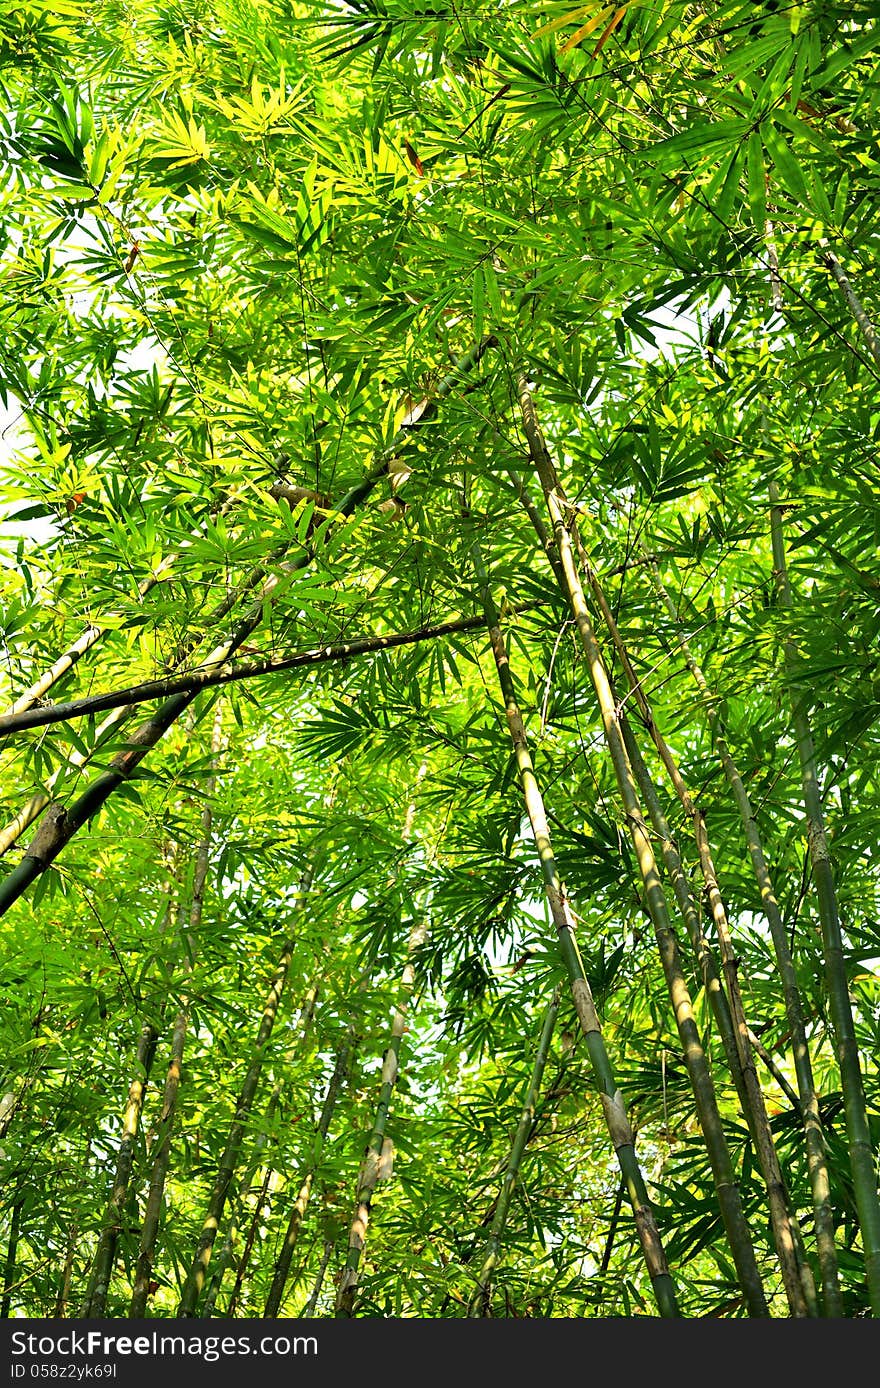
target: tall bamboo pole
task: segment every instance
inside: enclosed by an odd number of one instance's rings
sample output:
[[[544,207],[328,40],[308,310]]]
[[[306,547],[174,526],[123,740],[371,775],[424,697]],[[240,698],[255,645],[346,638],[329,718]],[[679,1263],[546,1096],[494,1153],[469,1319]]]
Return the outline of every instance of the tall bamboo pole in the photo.
[[[475,1288],[470,1301],[468,1313],[470,1318],[488,1316],[492,1278],[500,1258],[502,1237],[512,1196],[517,1182],[524,1152],[534,1125],[538,1099],[558,1013],[561,989],[558,985],[545,1012],[531,1075],[526,1090],[506,1167],[494,1211]]]
[[[144,1099],[158,1040],[158,1031],[151,1022],[144,1022],[137,1047],[136,1072],[130,1084],[123,1117],[122,1131],[112,1190],[105,1213],[86,1294],[79,1312],[80,1317],[103,1317],[123,1218],[128,1199],[136,1145]]]
[[[264,1002],[252,1057],[239,1094],[233,1119],[219,1163],[197,1247],[182,1291],[177,1313],[178,1318],[193,1317],[206,1280],[208,1267],[231,1183],[238,1164],[243,1139],[261,1075],[267,1049],[274,1027],[295,948],[296,932],[292,930],[283,944],[280,957]],[[300,891],[300,901],[308,894],[314,870],[310,867],[304,876]]]
[[[816,1299],[812,1273],[804,1253],[800,1229],[792,1212],[772,1136],[764,1098],[754,1060],[738,977],[738,961],[702,811],[696,806],[674,756],[660,730],[649,701],[634,670],[607,598],[591,566],[587,566],[588,579],[647,729],[683,809],[693,827],[702,877],[705,883],[719,943],[741,1079],[746,1105],[744,1112],[752,1134],[768,1196],[772,1230],[788,1302],[793,1316],[815,1315]],[[642,780],[651,780],[647,769],[642,762]]]
[[[851,1169],[862,1240],[872,1315],[880,1318],[880,1201],[851,1002],[831,855],[827,838],[817,764],[806,700],[792,690],[791,715],[800,764],[809,849],[821,927],[830,1013],[840,1070]],[[782,512],[777,483],[770,482],[770,520],[775,582],[780,606],[789,613],[793,606],[793,597],[787,569]],[[787,635],[783,642],[784,663],[789,678],[797,674],[800,658],[793,638]]]
[[[339,1288],[335,1311],[336,1317],[349,1318],[354,1315],[356,1294],[359,1283],[359,1266],[366,1239],[372,1202],[376,1187],[382,1177],[382,1161],[386,1127],[398,1073],[401,1044],[406,1027],[407,1010],[415,982],[414,954],[427,937],[428,929],[425,920],[417,920],[411,930],[408,942],[407,959],[402,975],[397,1004],[381,1074],[381,1084],[374,1122],[358,1177],[355,1213],[350,1230],[348,1249]]]
[[[333,1071],[327,1086],[310,1154],[304,1170],[300,1174],[298,1192],[291,1209],[282,1245],[277,1257],[272,1281],[263,1313],[264,1318],[274,1318],[280,1315],[286,1285],[293,1255],[298,1242],[310,1197],[315,1175],[320,1165],[338,1097],[350,1071],[357,1030],[352,1022],[336,1054]]]
[[[589,985],[577,945],[574,921],[557,869],[543,798],[533,765],[509,663],[509,656],[478,544],[471,546],[471,557],[478,580],[492,650],[525,804],[542,868],[544,891],[558,936],[560,954],[568,972],[573,999],[598,1086],[605,1120],[627,1189],[644,1258],[661,1315],[672,1317],[679,1315],[674,1287],[634,1146],[634,1137],[622,1096],[616,1083]]]
[[[700,694],[718,754],[740,816],[780,974],[798,1090],[799,1110],[803,1119],[824,1313],[829,1317],[840,1317],[843,1313],[825,1144],[818,1094],[815,1085],[800,990],[784,924],[758,824],[743,778],[732,754],[717,701],[681,629],[680,615],[654,564],[651,560],[646,568],[672,619],[676,641]]]
[[[749,1313],[755,1317],[769,1314],[751,1240],[742,1237],[742,1211],[738,1188],[728,1186],[724,1156],[727,1145],[709,1137],[720,1123],[715,1095],[669,917],[651,839],[642,814],[633,773],[620,726],[619,711],[584,596],[553,463],[537,421],[533,401],[523,376],[518,381],[520,407],[529,453],[541,483],[564,576],[566,594],[587,660],[603,723],[603,727],[644,889],[645,895],[698,1109],[731,1250]]]
[[[206,799],[201,818],[200,836],[195,859],[189,911],[188,931],[184,929],[186,912],[181,901],[178,930],[182,949],[183,988],[172,1029],[170,1053],[159,1120],[156,1154],[153,1159],[141,1227],[141,1236],[129,1313],[130,1318],[145,1317],[171,1158],[172,1143],[187,1032],[189,1027],[190,1001],[185,981],[192,971],[202,917],[210,855],[215,779],[213,774],[206,785]],[[223,733],[221,708],[218,703],[213,724],[211,750],[214,766],[222,745]]]

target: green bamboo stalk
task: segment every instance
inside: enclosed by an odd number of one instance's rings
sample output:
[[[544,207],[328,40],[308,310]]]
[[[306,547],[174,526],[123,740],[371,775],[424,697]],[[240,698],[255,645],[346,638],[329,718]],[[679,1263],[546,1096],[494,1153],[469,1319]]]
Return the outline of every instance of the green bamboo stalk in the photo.
[[[880,1202],[851,1003],[832,862],[826,832],[816,759],[806,700],[791,691],[791,716],[800,763],[809,848],[821,927],[830,1013],[835,1039],[844,1099],[844,1110],[856,1206],[860,1225],[872,1316],[880,1318]],[[788,612],[793,608],[793,597],[787,569],[782,514],[777,483],[770,482],[770,519],[775,581],[780,606]],[[788,635],[783,642],[784,665],[790,680],[797,672],[800,657],[793,639]]]
[[[215,777],[211,776],[207,782],[205,804],[201,815],[200,835],[194,863],[192,888],[186,929],[186,914],[182,901],[179,907],[178,933],[181,945],[184,986],[173,1025],[169,1060],[158,1127],[156,1154],[153,1160],[141,1228],[141,1236],[129,1312],[129,1318],[137,1319],[145,1317],[164,1201],[165,1186],[171,1159],[173,1133],[182,1074],[183,1057],[189,1024],[190,1004],[185,981],[192,972],[202,916],[210,853]],[[215,763],[222,745],[223,734],[221,709],[218,703],[212,731],[211,754]]]
[[[519,379],[519,395],[523,424],[530,455],[542,486],[565,579],[566,594],[587,659],[606,738],[640,874],[692,1086],[702,1117],[712,1126],[711,1108],[717,1109],[712,1082],[696,1024],[650,838],[640,806],[633,773],[620,726],[619,711],[584,596],[565,516],[560,485],[535,414],[534,405],[524,377]],[[738,1276],[750,1316],[768,1316],[768,1309],[751,1242],[746,1243],[738,1236],[735,1210],[739,1195],[728,1190],[722,1166],[714,1170],[720,1205],[729,1212],[725,1224]]]
[[[0,1303],[0,1319],[10,1319],[12,1290],[14,1283],[18,1244],[20,1235],[21,1217],[24,1206],[24,1197],[20,1194],[12,1203],[10,1226],[3,1272],[3,1291]]]
[[[702,812],[696,806],[672,752],[661,733],[649,701],[636,674],[604,592],[591,566],[586,569],[591,587],[647,729],[683,809],[693,826],[699,859],[721,950],[722,968],[727,984],[727,995],[746,1106],[744,1110],[754,1142],[767,1192],[773,1233],[787,1299],[793,1316],[800,1317],[816,1314],[815,1288],[796,1218],[791,1211],[749,1039],[748,1027],[738,979],[738,963]],[[646,767],[642,764],[644,780],[651,780]]]
[[[182,1291],[177,1313],[178,1318],[195,1317],[198,1302],[206,1282],[207,1271],[229,1190],[238,1162],[248,1120],[261,1075],[267,1047],[273,1031],[295,947],[296,935],[292,931],[284,943],[278,963],[263,1006],[253,1055],[240,1091],[232,1123],[220,1161],[194,1257]],[[301,888],[301,900],[310,888],[313,872],[311,867],[306,873]]]
[[[426,921],[416,921],[410,933],[406,961],[400,985],[397,1009],[393,1020],[389,1042],[384,1057],[380,1091],[373,1125],[359,1173],[355,1212],[350,1231],[348,1248],[335,1308],[335,1317],[350,1318],[355,1314],[355,1299],[359,1281],[359,1266],[365,1244],[373,1195],[381,1177],[381,1166],[385,1135],[392,1097],[398,1073],[401,1044],[406,1025],[407,1008],[412,994],[415,978],[414,954],[427,937],[428,929]]]
[[[333,1252],[335,1245],[333,1240],[327,1239],[324,1243],[324,1247],[321,1262],[319,1266],[310,1296],[301,1313],[302,1318],[310,1318],[314,1317],[326,1270]]]
[[[786,931],[755,815],[744,781],[731,752],[718,705],[682,631],[680,614],[652,561],[646,568],[672,619],[677,643],[701,696],[718,755],[738,809],[780,973],[787,1019],[792,1041],[792,1054],[798,1090],[799,1110],[802,1115],[812,1199],[824,1315],[839,1318],[843,1313],[825,1142],[818,1095],[815,1085],[800,990]]]
[[[123,1117],[122,1131],[112,1191],[105,1213],[86,1294],[79,1312],[81,1318],[104,1316],[122,1222],[128,1199],[136,1145],[144,1099],[158,1040],[158,1032],[151,1022],[145,1022],[142,1028],[137,1049],[136,1073],[130,1084]]]
[[[470,552],[481,590],[488,630],[525,803],[542,868],[545,894],[558,935],[560,953],[568,973],[575,1007],[591,1061],[609,1134],[626,1184],[642,1252],[661,1317],[677,1317],[679,1313],[675,1288],[634,1146],[634,1138],[622,1094],[618,1089],[589,985],[577,945],[573,918],[563,891],[553,851],[543,799],[533,765],[510,667],[506,646],[478,545],[474,544]]]
[[[868,346],[874,361],[880,366],[880,342],[873,324],[859,299],[853,289],[850,281],[840,262],[831,250],[826,248],[821,255],[822,261],[833,277]]]
[[[534,1124],[538,1098],[560,1004],[560,988],[558,985],[545,1012],[532,1071],[525,1095],[506,1168],[497,1200],[475,1288],[470,1301],[468,1315],[472,1318],[488,1316],[492,1278],[500,1258],[502,1237],[512,1196],[517,1182],[524,1152]]]
[[[356,1036],[355,1024],[351,1024],[336,1054],[333,1071],[327,1086],[309,1158],[300,1178],[298,1193],[291,1209],[282,1246],[277,1257],[273,1278],[263,1313],[265,1319],[279,1317],[294,1250],[297,1245],[310,1197],[314,1177],[320,1165],[339,1094],[350,1070]]]
[[[348,642],[331,644],[285,657],[275,657],[238,664],[198,668],[182,675],[171,675],[122,689],[0,717],[0,738],[25,730],[92,715],[110,709],[130,706],[179,693],[190,693],[231,683],[327,662],[345,661],[358,656],[441,638],[447,635],[473,630],[483,624],[482,616],[455,619],[409,632],[359,638]],[[531,610],[539,604],[531,603],[518,608],[519,612]]]

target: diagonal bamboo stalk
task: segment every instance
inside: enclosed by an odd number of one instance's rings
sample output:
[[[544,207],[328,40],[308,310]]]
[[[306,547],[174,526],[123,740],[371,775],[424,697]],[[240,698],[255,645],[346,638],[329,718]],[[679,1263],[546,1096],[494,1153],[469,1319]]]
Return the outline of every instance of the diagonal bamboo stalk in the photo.
[[[618,708],[584,596],[563,507],[559,482],[538,422],[526,381],[521,375],[518,385],[521,412],[529,453],[542,486],[565,579],[566,593],[587,660],[603,723],[603,727],[644,889],[690,1078],[703,1122],[713,1131],[717,1104],[673,933],[651,840],[642,814],[632,769],[621,729]],[[728,1191],[722,1148],[714,1145],[713,1172],[735,1265],[750,1315],[763,1317],[769,1314],[750,1239],[741,1239],[738,1223],[739,1190]],[[708,1130],[703,1129],[709,1151]]]
[[[800,763],[809,848],[821,927],[830,1013],[840,1070],[851,1171],[860,1226],[872,1316],[880,1318],[880,1201],[851,1001],[831,855],[827,839],[814,745],[805,699],[791,691],[791,717]],[[770,519],[775,581],[780,607],[789,613],[794,604],[787,568],[782,514],[777,483],[770,482]],[[785,636],[783,643],[784,664],[789,679],[798,672],[799,656],[793,637]]]
[[[513,682],[506,645],[478,546],[474,544],[471,552],[482,595],[490,641],[525,803],[542,868],[545,895],[558,936],[560,953],[568,974],[577,1015],[584,1036],[597,1084],[605,1120],[627,1190],[643,1256],[661,1317],[679,1316],[676,1293],[634,1145],[634,1137],[622,1095],[617,1086],[601,1030],[601,1026],[575,938],[574,921],[559,878],[541,791],[536,777]]]
[[[326,645],[286,657],[271,657],[238,665],[202,668],[145,682],[125,689],[87,696],[67,702],[0,717],[0,738],[21,731],[90,715],[110,709],[126,707],[179,693],[187,693],[271,674],[333,661],[345,661],[353,657],[441,638],[447,635],[470,631],[483,625],[483,617],[474,616],[454,619],[408,632],[371,636]],[[530,602],[516,609],[520,613],[532,610],[539,604]]]
[[[475,1288],[470,1301],[468,1315],[471,1319],[488,1316],[492,1278],[500,1258],[502,1237],[512,1196],[517,1183],[523,1155],[534,1124],[538,1099],[559,1008],[561,988],[558,984],[545,1013],[531,1075],[526,1090],[518,1122],[491,1223]]]
[[[718,755],[738,809],[779,968],[798,1089],[799,1109],[803,1118],[824,1313],[830,1317],[842,1316],[842,1309],[830,1187],[818,1093],[815,1086],[800,990],[785,927],[756,818],[745,784],[731,752],[717,703],[682,631],[680,615],[655,566],[652,562],[646,568],[672,620],[678,646],[701,695]]]
[[[196,697],[195,691],[174,695],[132,733],[128,748],[113,758],[109,771],[95,780],[69,808],[54,803],[20,863],[0,884],[0,917],[25,891],[46,870],[71,839],[92,818]],[[438,401],[449,393],[480,361],[487,350],[496,343],[490,335],[469,349],[435,388],[434,397],[405,420],[372,470],[342,498],[335,510],[343,517],[351,516],[386,474],[399,449],[435,415]],[[264,586],[261,599],[238,624],[229,638],[213,651],[205,663],[210,666],[222,666],[249,635],[262,623],[265,602],[279,589],[281,578],[273,575]],[[310,549],[286,567],[288,578],[307,567],[314,556]]]

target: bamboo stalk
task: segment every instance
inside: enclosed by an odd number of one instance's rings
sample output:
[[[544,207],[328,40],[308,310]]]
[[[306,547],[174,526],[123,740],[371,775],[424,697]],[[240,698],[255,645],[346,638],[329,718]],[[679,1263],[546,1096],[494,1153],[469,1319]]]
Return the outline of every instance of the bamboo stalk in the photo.
[[[303,1319],[314,1317],[326,1270],[333,1252],[335,1245],[333,1240],[325,1240],[321,1262],[319,1266],[310,1296],[301,1314]]]
[[[565,579],[566,593],[587,660],[603,723],[603,727],[645,893],[646,899],[695,1097],[699,1105],[698,1090],[707,1106],[700,1112],[712,1126],[711,1107],[715,1105],[714,1092],[670,922],[656,859],[640,806],[633,773],[620,725],[619,713],[601,651],[588,610],[565,517],[560,485],[534,411],[534,405],[524,378],[519,378],[519,394],[523,424],[530,455],[542,486]],[[725,1223],[740,1283],[751,1316],[765,1316],[769,1313],[752,1246],[737,1237],[734,1214],[738,1196],[728,1192],[722,1166],[715,1171],[720,1203],[723,1195],[730,1223]]]
[[[677,643],[700,694],[721,764],[737,805],[779,969],[788,1024],[792,1040],[792,1053],[798,1089],[799,1109],[803,1118],[808,1169],[810,1179],[824,1315],[840,1318],[842,1310],[830,1185],[819,1099],[815,1085],[800,990],[784,924],[757,821],[743,778],[730,750],[719,707],[681,629],[679,613],[653,562],[647,569],[673,621]]]
[[[524,1152],[534,1124],[537,1104],[560,1003],[560,986],[557,986],[546,1010],[533,1065],[494,1212],[475,1288],[471,1298],[468,1314],[471,1318],[488,1316],[492,1278],[500,1258],[502,1237],[512,1196],[517,1182]]]
[[[24,1197],[20,1195],[13,1201],[3,1274],[3,1290],[0,1302],[0,1319],[10,1319],[12,1290],[14,1283],[18,1244],[20,1235],[21,1217],[24,1206]]]
[[[295,947],[296,937],[292,931],[286,940],[263,1006],[252,1059],[241,1087],[232,1123],[220,1161],[194,1257],[182,1291],[177,1313],[178,1318],[193,1317],[205,1283],[207,1271],[232,1179],[236,1170],[246,1127],[261,1075],[267,1047],[273,1031]],[[307,893],[311,884],[312,868],[305,874],[301,889],[301,898]]]
[[[800,763],[809,848],[822,935],[829,1004],[844,1097],[844,1110],[856,1206],[860,1225],[872,1316],[880,1318],[880,1202],[852,1009],[831,855],[828,843],[812,733],[805,700],[791,692],[791,716]],[[777,483],[770,482],[770,519],[775,581],[780,606],[788,612],[793,608],[793,597],[787,569],[782,514]],[[793,638],[786,636],[783,642],[783,657],[789,679],[797,672],[799,657]]]
[[[233,665],[211,666],[142,683],[125,689],[87,696],[63,703],[0,717],[0,738],[25,730],[87,716],[110,709],[130,706],[179,693],[190,693],[235,682],[332,661],[344,661],[357,656],[436,639],[452,634],[474,630],[484,624],[481,616],[472,616],[424,627],[414,631],[353,639],[348,642],[333,643],[286,657],[274,657]],[[539,604],[530,603],[517,608],[518,613],[533,610]]]
[[[173,1025],[169,1065],[167,1070],[159,1121],[158,1147],[153,1161],[141,1229],[141,1236],[129,1312],[129,1318],[137,1319],[145,1316],[156,1250],[168,1171],[170,1167],[173,1133],[182,1074],[183,1057],[189,1024],[190,1002],[185,985]],[[209,862],[213,813],[212,802],[215,780],[213,776],[208,780],[194,867],[188,933],[184,928],[184,912],[181,904],[179,931],[182,945],[182,964],[185,977],[191,974],[194,965],[195,947],[202,919],[204,898]],[[218,704],[213,724],[211,750],[214,763],[222,746],[222,712]]]
[[[122,1131],[112,1191],[105,1213],[87,1291],[79,1313],[80,1318],[103,1317],[124,1213],[128,1198],[136,1145],[144,1099],[159,1035],[152,1023],[147,1022],[142,1027],[137,1050],[137,1069],[130,1085],[123,1117]]]
[[[680,802],[693,827],[701,871],[708,892],[710,907],[720,946],[723,971],[746,1104],[744,1111],[752,1134],[768,1196],[772,1228],[786,1295],[792,1315],[800,1318],[817,1313],[812,1273],[804,1255],[801,1232],[791,1210],[770,1128],[766,1107],[748,1036],[748,1027],[738,979],[738,962],[702,811],[696,806],[674,756],[660,730],[649,701],[634,670],[606,596],[592,568],[588,567],[588,579],[647,729]],[[651,777],[643,767],[645,780]]]
[[[840,262],[831,250],[826,248],[822,253],[821,259],[832,275],[847,305],[861,332],[876,363],[880,366],[880,342],[873,324],[859,299],[853,289],[850,281]]]
[[[471,553],[481,590],[489,636],[526,807],[542,868],[545,895],[558,936],[560,953],[568,974],[577,1015],[584,1035],[601,1100],[604,1118],[626,1185],[643,1256],[661,1317],[679,1316],[676,1293],[634,1145],[634,1138],[622,1094],[618,1089],[601,1030],[601,1026],[576,941],[574,921],[559,878],[541,791],[535,772],[513,682],[506,645],[478,546],[474,543]]]
[[[359,1266],[366,1239],[373,1196],[381,1175],[381,1162],[391,1101],[398,1073],[401,1044],[406,1025],[407,1010],[415,982],[414,955],[427,936],[427,922],[418,920],[413,926],[409,937],[406,962],[402,976],[397,1006],[383,1063],[381,1085],[374,1122],[358,1177],[356,1208],[349,1235],[348,1250],[337,1297],[335,1316],[349,1319],[355,1314],[355,1299],[359,1281]]]
[[[291,1209],[282,1245],[277,1257],[272,1281],[263,1313],[264,1318],[277,1318],[280,1314],[293,1254],[296,1248],[310,1198],[314,1177],[319,1168],[340,1091],[349,1073],[356,1036],[355,1025],[351,1024],[347,1030],[345,1038],[337,1051],[332,1074],[328,1083],[309,1159],[301,1176],[297,1196]]]

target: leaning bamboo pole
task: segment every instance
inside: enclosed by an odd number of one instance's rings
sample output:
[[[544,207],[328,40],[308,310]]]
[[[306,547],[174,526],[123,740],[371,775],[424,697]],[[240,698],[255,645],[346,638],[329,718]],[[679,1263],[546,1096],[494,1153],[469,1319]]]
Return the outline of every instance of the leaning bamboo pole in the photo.
[[[480,586],[488,632],[525,804],[542,869],[544,892],[557,933],[560,954],[568,974],[575,1008],[585,1041],[599,1092],[606,1126],[626,1185],[642,1253],[661,1317],[677,1317],[679,1313],[675,1288],[636,1152],[633,1133],[622,1094],[617,1086],[595,1005],[576,941],[574,919],[564,893],[555,860],[543,798],[534,768],[510,668],[506,645],[478,545],[472,545],[471,556]]]
[[[843,1312],[839,1282],[834,1223],[824,1135],[797,975],[756,815],[741,774],[731,751],[718,703],[681,629],[681,617],[671,596],[660,577],[656,564],[651,560],[646,569],[671,618],[676,641],[699,692],[720,761],[737,806],[778,965],[792,1047],[792,1055],[798,1090],[798,1109],[802,1116],[814,1215],[814,1223],[824,1314],[829,1317],[840,1317]]]
[[[560,1005],[561,989],[558,985],[545,1012],[533,1065],[492,1218],[475,1287],[470,1300],[468,1314],[471,1319],[488,1316],[492,1281],[501,1254],[502,1238],[512,1197],[518,1180],[523,1156],[534,1126],[538,1099]]]
[[[791,690],[791,718],[800,764],[808,842],[821,928],[831,1022],[835,1037],[843,1093],[845,1118],[856,1207],[860,1225],[869,1296],[873,1317],[880,1317],[880,1201],[852,1008],[832,861],[827,835],[813,738],[805,699]],[[780,607],[788,614],[795,605],[787,568],[782,511],[777,483],[770,482],[770,521],[775,583]],[[783,639],[784,664],[789,679],[797,675],[800,657],[794,639],[788,634]]]
[[[127,748],[112,759],[109,770],[95,780],[71,806],[51,804],[39,829],[18,865],[0,882],[0,916],[4,913],[50,865],[71,839],[93,817],[197,696],[191,691],[174,695],[165,701],[155,713],[132,732]],[[410,437],[435,416],[438,401],[451,392],[478,363],[496,340],[490,335],[472,346],[434,388],[433,397],[406,415],[391,442],[370,471],[340,501],[334,510],[339,516],[349,517],[373,491]],[[209,655],[205,665],[221,667],[263,620],[265,608],[292,578],[311,563],[315,553],[310,548],[285,566],[284,575],[274,574],[263,585],[260,599],[234,629],[231,635]]]
[[[571,611],[587,660],[608,747],[639,870],[676,1021],[682,1041],[690,1081],[709,1133],[716,1129],[717,1103],[668,913],[659,870],[640,805],[633,772],[620,726],[619,711],[584,595],[554,467],[536,416],[533,401],[524,378],[518,377],[520,411],[529,452],[543,490]],[[727,1143],[711,1142],[705,1126],[703,1131],[712,1164],[718,1196],[741,1287],[751,1316],[767,1316],[769,1312],[750,1237],[741,1236],[742,1209],[738,1188],[728,1186],[724,1156]]]

